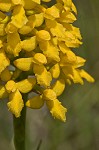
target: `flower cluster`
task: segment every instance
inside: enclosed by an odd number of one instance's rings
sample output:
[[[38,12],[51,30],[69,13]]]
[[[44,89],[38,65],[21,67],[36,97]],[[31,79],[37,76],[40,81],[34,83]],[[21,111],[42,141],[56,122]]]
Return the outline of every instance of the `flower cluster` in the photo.
[[[21,114],[22,109],[25,105],[28,107],[35,109],[40,109],[45,103],[50,111],[53,117],[65,121],[66,119],[65,114],[67,109],[63,107],[57,98],[59,96],[62,94],[67,84],[78,83],[83,84],[83,78],[90,82],[94,82],[94,79],[86,72],[81,68],[85,63],[85,59],[75,55],[72,49],[78,47],[82,44],[81,40],[82,38],[80,34],[79,28],[73,26],[72,24],[76,19],[75,15],[78,13],[75,6],[71,0],[56,0],[56,3],[52,6],[48,7],[46,2],[50,2],[52,0],[0,0],[0,99],[8,98],[7,106],[10,111],[18,118]],[[29,94],[30,92],[34,92],[37,94],[25,102],[22,96],[25,93]]]

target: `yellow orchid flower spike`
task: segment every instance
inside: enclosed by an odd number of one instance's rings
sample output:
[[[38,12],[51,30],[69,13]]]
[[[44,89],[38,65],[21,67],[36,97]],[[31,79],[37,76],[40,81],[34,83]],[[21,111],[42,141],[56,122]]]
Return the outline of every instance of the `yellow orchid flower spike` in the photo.
[[[76,55],[72,50],[72,48],[78,48],[82,43],[82,37],[79,28],[75,27],[72,23],[76,20],[77,10],[75,6],[71,0],[58,0],[51,6],[46,5],[52,1],[50,0],[0,0],[0,99],[8,98],[8,102],[7,104],[8,108],[12,113],[16,117],[21,117],[21,113],[25,108],[26,106],[33,109],[37,109],[41,108],[45,103],[53,117],[58,119],[64,122],[66,121],[66,116],[67,108],[63,107],[61,103],[58,98],[63,92],[65,90],[66,84],[80,83],[82,86],[84,83],[83,78],[90,82],[94,82],[94,79],[85,71],[81,67],[85,65],[86,60],[81,57]],[[31,98],[27,96],[34,92],[35,94]]]

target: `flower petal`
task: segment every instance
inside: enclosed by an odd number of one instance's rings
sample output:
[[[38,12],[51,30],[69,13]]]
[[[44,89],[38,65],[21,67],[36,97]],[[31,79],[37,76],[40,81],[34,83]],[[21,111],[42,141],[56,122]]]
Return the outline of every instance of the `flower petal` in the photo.
[[[11,1],[12,0],[7,0],[3,1],[5,0],[0,0],[0,10],[4,12],[9,12],[10,11],[12,6]]]
[[[60,67],[58,63],[57,63],[48,71],[50,71],[53,78],[58,78],[60,74]]]
[[[50,72],[49,73],[43,65],[38,65],[34,64],[33,69],[34,72],[37,79],[38,84],[40,84],[40,85],[45,87],[50,86],[50,85],[52,78]]]
[[[29,57],[31,58],[21,58],[17,59],[14,61],[14,65],[19,69],[23,71],[30,71],[28,70],[32,69],[32,64],[33,58]]]
[[[18,28],[20,28],[27,23],[28,20],[25,14],[25,11],[22,5],[16,5],[14,8],[13,14],[11,18],[12,21],[10,22]]]
[[[20,34],[19,36],[18,32],[14,32],[16,33],[9,33],[7,36],[7,50],[6,51],[11,54],[14,54],[14,56],[18,56],[20,51],[21,51],[21,47],[20,43],[21,39],[20,41]],[[13,41],[13,42],[12,43],[12,41]]]
[[[63,93],[63,92],[65,88],[65,83],[64,79],[58,79],[54,84],[53,83],[51,87],[58,97],[59,96]]]
[[[42,50],[44,55],[52,60],[59,62],[60,61],[59,54],[59,49],[52,44],[52,43],[48,41],[46,42],[42,42],[38,45],[40,45],[40,49]]]
[[[35,96],[27,101],[26,104],[27,107],[34,109],[40,109],[44,104],[44,99],[43,101],[42,96],[36,95],[38,96]]]
[[[56,92],[55,94],[54,90],[50,89],[45,89],[43,92],[43,98],[46,100],[52,100],[56,99]]]
[[[83,81],[79,73],[79,71],[70,66],[65,66],[67,67],[63,67],[62,69],[64,73],[64,75],[65,75],[67,79],[71,79],[74,83],[79,83],[83,85]]]
[[[21,48],[25,50],[26,51],[31,51],[35,49],[37,45],[36,41],[36,37],[34,36],[30,38],[28,38],[25,40],[21,41]]]
[[[44,17],[48,19],[52,19],[53,20],[55,18],[59,18],[60,16],[60,11],[57,6],[57,5],[58,4],[54,5],[51,7],[46,9],[44,16]]]
[[[10,94],[9,99],[9,103],[8,101],[7,105],[10,111],[14,114],[16,118],[19,117],[20,117],[23,106],[24,108],[24,103],[21,95],[19,91],[17,89],[15,92]]]
[[[48,100],[50,101],[46,101],[47,106],[51,113],[53,117],[58,119],[64,122],[66,121],[66,117],[65,114],[67,111],[68,110],[61,105],[61,104],[62,103],[57,100],[59,99],[56,99],[52,101]]]
[[[51,37],[48,31],[44,30],[41,30],[37,32],[36,35],[38,41],[46,40],[45,41],[52,39],[51,38]]]
[[[81,77],[85,79],[89,82],[93,82],[92,83],[95,81],[93,77],[88,74],[87,72],[82,69],[77,71],[79,72],[79,73]]]
[[[46,64],[47,63],[47,59],[46,59],[45,55],[44,55],[41,53],[36,53],[33,58],[33,60],[35,63],[40,65],[41,64]]]
[[[7,58],[3,49],[0,49],[0,73],[8,66],[10,65],[10,62],[8,58]]]
[[[18,90],[22,93],[26,93],[30,92],[36,83],[36,79],[34,78],[27,78],[29,79],[25,79],[20,81],[16,83]]]
[[[38,27],[42,25],[44,21],[44,14],[43,13],[39,13],[39,14],[30,15],[28,18],[29,22],[32,27]]]
[[[7,69],[9,68],[5,68],[1,73],[0,77],[2,81],[5,81],[6,82],[10,80],[12,75],[11,76],[11,72]]]
[[[60,66],[65,66],[69,64],[73,64],[72,65],[76,62],[76,58],[77,59],[75,54],[70,50],[69,50],[66,52],[64,53],[66,54],[60,53],[60,59],[61,57],[60,62]]]
[[[8,93],[10,93],[16,91],[17,87],[15,82],[13,80],[9,80],[5,85],[5,87]]]

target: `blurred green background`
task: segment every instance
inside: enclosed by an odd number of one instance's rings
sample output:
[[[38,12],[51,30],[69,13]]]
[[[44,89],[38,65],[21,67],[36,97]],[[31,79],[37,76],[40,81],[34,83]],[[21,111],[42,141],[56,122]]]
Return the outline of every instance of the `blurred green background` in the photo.
[[[27,142],[26,144],[27,150],[36,150],[38,144],[41,139],[41,145],[40,150],[99,150],[99,0],[73,0],[78,10],[78,19],[75,24],[77,26],[80,28],[83,39],[83,44],[80,48],[76,50],[76,53],[83,57],[87,59],[87,62],[85,68],[96,80],[94,84],[92,84],[85,82],[84,86],[78,85],[74,85],[67,87],[63,94],[60,98],[64,106],[68,108],[67,118],[67,122],[65,123],[53,119],[45,107],[40,110],[34,110],[28,109],[27,112],[26,138]],[[0,101],[0,150],[13,150],[12,145],[13,134],[12,117],[11,113],[7,110],[6,101]]]

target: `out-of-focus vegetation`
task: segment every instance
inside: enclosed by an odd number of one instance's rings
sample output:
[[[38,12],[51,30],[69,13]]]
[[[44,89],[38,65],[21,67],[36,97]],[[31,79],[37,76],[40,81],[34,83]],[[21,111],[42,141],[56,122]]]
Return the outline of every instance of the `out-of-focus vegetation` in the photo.
[[[26,144],[27,150],[36,150],[38,144],[41,139],[41,145],[40,150],[99,150],[99,0],[74,0],[78,10],[78,19],[75,24],[75,25],[79,27],[81,31],[83,39],[83,44],[80,48],[76,50],[76,53],[83,57],[87,59],[87,62],[85,68],[96,80],[94,84],[92,84],[85,82],[85,86],[77,85],[67,86],[67,87],[63,94],[60,98],[62,102],[68,109],[67,118],[67,122],[63,123],[57,120],[54,120],[47,111],[45,107],[40,110],[35,110],[27,109],[26,141],[27,140]],[[8,110],[5,101],[0,101],[0,150],[13,150],[12,145],[13,131],[12,120],[12,116]]]

